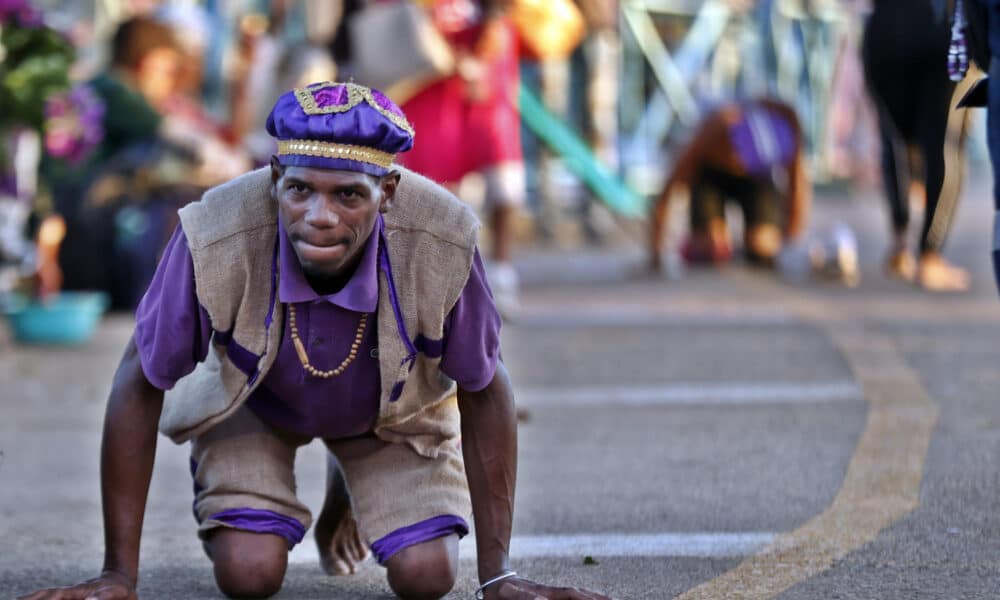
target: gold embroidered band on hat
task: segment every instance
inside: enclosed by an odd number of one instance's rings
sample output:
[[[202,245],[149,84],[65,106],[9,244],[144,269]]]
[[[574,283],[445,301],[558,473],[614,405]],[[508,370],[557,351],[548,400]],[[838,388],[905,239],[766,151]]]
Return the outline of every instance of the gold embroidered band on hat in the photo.
[[[367,163],[386,168],[390,168],[395,158],[395,154],[384,152],[367,147],[310,140],[278,140],[278,155],[301,155],[337,159],[344,159]]]

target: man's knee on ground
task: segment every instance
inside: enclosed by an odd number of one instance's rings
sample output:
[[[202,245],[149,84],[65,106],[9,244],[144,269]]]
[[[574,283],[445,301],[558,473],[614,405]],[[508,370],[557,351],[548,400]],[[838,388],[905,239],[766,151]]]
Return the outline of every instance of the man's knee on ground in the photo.
[[[457,575],[457,554],[458,538],[454,534],[409,547],[392,556],[386,563],[389,585],[398,596],[407,600],[435,600],[448,594],[454,586]]]
[[[287,565],[287,542],[280,536],[269,534],[258,534],[229,529],[220,529],[213,532],[208,543],[214,566],[215,579],[221,592],[230,597],[263,598],[273,595],[279,591],[282,585]]]
[[[768,224],[748,226],[745,242],[750,252],[758,257],[769,258],[774,258],[781,249],[783,243],[781,231],[777,226]]]

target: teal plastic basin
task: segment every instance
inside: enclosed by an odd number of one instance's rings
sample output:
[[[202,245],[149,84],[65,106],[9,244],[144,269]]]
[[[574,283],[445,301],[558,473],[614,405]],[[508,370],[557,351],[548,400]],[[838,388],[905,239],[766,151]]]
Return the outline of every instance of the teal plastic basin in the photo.
[[[32,344],[81,344],[89,340],[110,302],[107,294],[100,292],[62,292],[42,303],[18,294],[5,295],[3,308],[17,341]]]

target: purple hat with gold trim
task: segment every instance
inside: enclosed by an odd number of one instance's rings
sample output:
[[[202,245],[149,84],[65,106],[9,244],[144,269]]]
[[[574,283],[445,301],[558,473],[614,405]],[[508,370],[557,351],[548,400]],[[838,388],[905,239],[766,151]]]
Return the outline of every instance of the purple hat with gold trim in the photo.
[[[353,83],[322,82],[295,89],[285,93],[278,99],[267,120],[266,128],[269,134],[277,140],[278,148],[277,157],[281,165],[357,171],[380,177],[390,172],[396,154],[410,149],[413,144],[414,130],[399,107],[377,90]]]

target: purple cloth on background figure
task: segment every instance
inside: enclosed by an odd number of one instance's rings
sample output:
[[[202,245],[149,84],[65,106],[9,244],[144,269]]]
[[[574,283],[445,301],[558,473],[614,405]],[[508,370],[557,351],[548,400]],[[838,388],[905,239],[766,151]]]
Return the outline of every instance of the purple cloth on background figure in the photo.
[[[376,345],[376,319],[372,314],[358,357],[341,376],[327,379],[307,376],[290,341],[288,323],[275,365],[248,403],[258,416],[279,427],[303,435],[333,439],[368,432],[377,415],[380,391],[378,364],[371,351]],[[183,231],[178,227],[169,243],[154,278],[137,311],[136,339],[143,370],[150,382],[161,389],[169,389],[206,356],[213,332],[207,314],[196,298],[192,263]],[[311,363],[323,370],[336,367],[347,354],[359,323],[360,311],[377,305],[377,230],[373,232],[358,270],[340,293],[320,298],[307,283],[283,228],[279,228],[279,267],[281,271],[279,299],[295,303],[300,338],[307,347]],[[465,389],[476,392],[492,380],[499,356],[499,321],[477,249],[469,279],[459,299],[446,319],[443,340],[417,340],[429,356],[441,349],[441,371]]]
[[[792,127],[783,116],[768,108],[751,103],[743,107],[743,118],[730,126],[730,138],[733,146],[740,158],[749,175],[758,176],[768,175],[773,167],[788,164],[795,155],[795,133]]]
[[[377,540],[371,544],[372,551],[377,561],[383,565],[392,556],[407,547],[456,533],[461,538],[468,534],[469,530],[468,525],[464,519],[453,515],[440,515],[403,528],[398,529]]]

